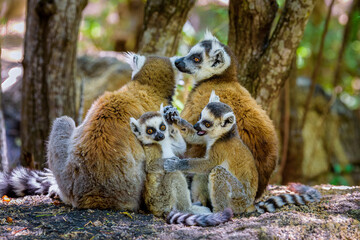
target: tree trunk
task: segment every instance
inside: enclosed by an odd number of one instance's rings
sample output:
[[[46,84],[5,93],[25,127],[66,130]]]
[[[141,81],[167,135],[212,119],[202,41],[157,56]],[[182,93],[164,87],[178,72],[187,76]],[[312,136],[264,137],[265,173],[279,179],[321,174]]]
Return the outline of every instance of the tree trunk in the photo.
[[[282,179],[281,184],[286,184],[290,182],[299,182],[303,179],[303,174],[302,170],[304,153],[304,141],[302,133],[301,122],[301,113],[299,111],[299,99],[298,89],[296,83],[297,76],[296,65],[296,60],[294,57],[293,63],[291,67],[290,74],[288,81],[289,89],[290,110],[289,127],[289,135],[287,145],[287,150],[284,154],[280,164],[281,168],[280,172]]]
[[[247,0],[243,1],[230,0],[229,7],[229,24],[228,45],[234,52],[238,61],[238,75],[240,83],[252,93],[255,91],[252,79],[257,78],[258,74],[259,66],[258,62],[268,43],[271,27],[277,12],[278,7],[276,0],[262,1]]]
[[[34,168],[40,169],[45,166],[46,142],[48,136],[51,123],[57,117],[65,115],[75,118],[75,77],[76,51],[77,39],[82,11],[87,4],[87,0],[28,0],[27,7],[26,27],[23,64],[24,68],[24,73],[22,91],[22,112],[21,135],[22,146],[21,153],[21,161],[22,165]]]
[[[8,172],[8,163],[7,154],[6,135],[4,121],[4,117],[2,109],[2,97],[1,80],[0,83],[0,171],[6,172],[7,170]],[[1,60],[0,62],[0,80],[1,78]],[[0,59],[1,57],[1,41],[0,43]]]
[[[165,56],[171,56],[175,55],[177,50],[182,28],[186,21],[189,12],[196,0],[182,0],[172,1],[152,0],[148,0],[145,7],[144,23],[140,39],[139,50],[140,53],[153,54]]]
[[[229,44],[235,52],[240,64],[239,68],[240,72],[240,81],[250,92],[256,99],[258,103],[262,105],[264,109],[268,108],[272,100],[277,97],[281,88],[288,77],[291,63],[299,43],[302,38],[307,21],[314,7],[316,0],[287,0],[284,8],[279,20],[271,37],[269,35],[277,7],[275,1],[269,1],[264,4],[264,1],[251,0],[243,1],[241,5],[237,7],[238,1],[230,0],[229,14],[230,18],[229,40]]]

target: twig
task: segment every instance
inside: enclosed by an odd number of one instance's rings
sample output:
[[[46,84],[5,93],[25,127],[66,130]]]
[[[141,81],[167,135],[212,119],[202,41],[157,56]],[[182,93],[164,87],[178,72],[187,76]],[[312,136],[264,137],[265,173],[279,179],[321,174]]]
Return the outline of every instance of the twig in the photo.
[[[13,231],[12,234],[15,235],[17,233],[27,229],[27,227],[25,227],[16,231]]]
[[[301,128],[302,130],[306,121],[307,113],[308,113],[311,100],[314,93],[318,73],[320,69],[322,58],[324,46],[325,38],[327,33],[333,7],[335,0],[332,0],[329,7],[325,22],[324,30],[322,34],[321,40],[319,48],[319,53],[318,53],[314,69],[311,76],[311,84],[308,95],[307,96],[305,105],[303,118],[302,119]]]

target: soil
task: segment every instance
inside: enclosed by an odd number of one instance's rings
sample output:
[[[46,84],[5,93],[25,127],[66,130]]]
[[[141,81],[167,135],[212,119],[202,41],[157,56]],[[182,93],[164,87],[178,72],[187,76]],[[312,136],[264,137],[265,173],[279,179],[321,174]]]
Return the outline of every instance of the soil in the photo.
[[[43,196],[27,196],[22,198],[12,199],[8,202],[0,200],[0,239],[110,239],[360,239],[360,187],[351,187],[324,185],[315,186],[321,193],[323,197],[320,203],[312,203],[306,206],[286,206],[273,213],[260,214],[256,213],[233,217],[232,221],[213,227],[188,227],[181,225],[170,225],[165,223],[164,219],[157,218],[150,214],[123,212],[119,211],[90,209],[86,210],[77,209],[67,206],[56,200]],[[273,195],[290,192],[286,186],[269,186],[264,198]]]

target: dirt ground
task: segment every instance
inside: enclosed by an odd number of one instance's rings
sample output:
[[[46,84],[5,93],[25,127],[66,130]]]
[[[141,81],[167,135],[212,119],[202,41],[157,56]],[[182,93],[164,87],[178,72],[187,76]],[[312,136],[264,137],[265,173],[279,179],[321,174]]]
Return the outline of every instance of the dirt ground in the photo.
[[[7,202],[0,200],[0,239],[360,239],[360,187],[338,187],[327,185],[315,186],[322,194],[324,199],[319,203],[313,203],[308,206],[287,206],[273,213],[259,214],[255,213],[242,216],[235,216],[231,221],[216,227],[188,227],[181,225],[168,225],[162,218],[157,218],[150,214],[141,213],[137,214],[110,210],[81,210],[72,208],[45,196],[29,196],[11,200]],[[285,186],[269,186],[269,190],[264,197],[271,195],[289,192]]]

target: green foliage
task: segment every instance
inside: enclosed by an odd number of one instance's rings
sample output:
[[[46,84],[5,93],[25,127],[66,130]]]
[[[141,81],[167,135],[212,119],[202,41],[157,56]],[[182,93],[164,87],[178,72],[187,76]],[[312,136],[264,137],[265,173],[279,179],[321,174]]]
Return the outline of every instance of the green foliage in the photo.
[[[354,171],[354,167],[352,164],[348,164],[344,166],[341,166],[341,165],[337,163],[333,165],[333,174],[330,181],[330,184],[335,185],[349,185],[349,182],[346,180],[345,175],[352,173]]]
[[[340,80],[340,84],[343,91],[340,95],[340,100],[346,104],[351,109],[358,109],[360,106],[360,90],[357,84],[358,84],[360,72],[360,40],[360,22],[359,11],[356,11],[353,18],[348,20],[350,23],[351,30],[344,54],[341,71]],[[297,59],[298,75],[303,76],[310,77],[314,67],[317,55],[319,51],[319,45],[322,33],[324,29],[325,19],[327,8],[321,9],[321,20],[319,23],[319,15],[313,14],[307,24],[303,38],[297,50]],[[333,15],[330,20],[328,32],[326,36],[322,63],[319,76],[317,80],[325,89],[328,93],[332,92],[334,88],[333,84],[336,65],[338,60],[339,51],[341,47],[343,39],[343,32],[345,27],[346,26],[340,23],[340,16]],[[315,12],[318,13],[319,9]]]

